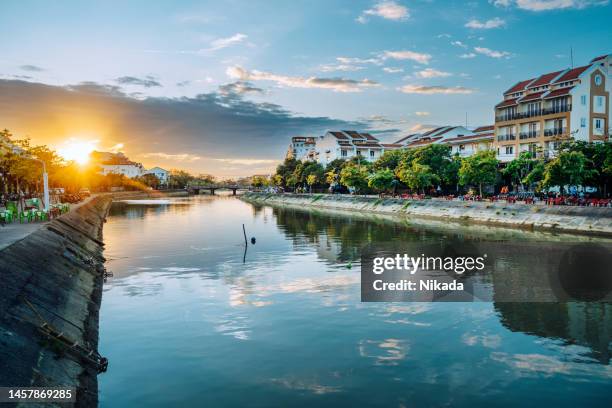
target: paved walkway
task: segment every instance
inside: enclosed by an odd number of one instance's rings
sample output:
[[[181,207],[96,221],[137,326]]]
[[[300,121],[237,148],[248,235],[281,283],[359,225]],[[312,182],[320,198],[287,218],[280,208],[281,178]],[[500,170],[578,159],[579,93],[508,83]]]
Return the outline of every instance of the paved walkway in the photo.
[[[15,242],[24,238],[33,232],[37,230],[48,222],[40,222],[24,223],[22,224],[17,221],[13,222],[14,223],[6,224],[4,227],[0,226],[0,250],[1,250],[9,246]],[[77,204],[71,204],[70,209],[72,211],[83,205],[92,199],[95,195],[95,194],[90,197]]]

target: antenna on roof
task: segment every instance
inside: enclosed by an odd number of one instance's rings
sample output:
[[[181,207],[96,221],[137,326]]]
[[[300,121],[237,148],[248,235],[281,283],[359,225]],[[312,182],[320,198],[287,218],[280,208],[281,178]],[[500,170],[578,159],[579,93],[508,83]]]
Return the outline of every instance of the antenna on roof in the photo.
[[[469,113],[465,112],[465,125],[466,129],[468,125],[468,114]]]
[[[574,48],[570,47],[570,58],[571,66],[572,70],[574,68],[573,57],[573,49]]]

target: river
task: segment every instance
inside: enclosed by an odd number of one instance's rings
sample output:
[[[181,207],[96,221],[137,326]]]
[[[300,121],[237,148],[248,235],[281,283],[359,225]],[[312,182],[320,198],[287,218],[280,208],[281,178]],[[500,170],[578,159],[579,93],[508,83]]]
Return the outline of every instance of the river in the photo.
[[[318,407],[363,406],[420,407],[437,406],[472,407],[608,406],[612,393],[612,304],[569,302],[560,303],[498,302],[495,295],[514,283],[537,279],[547,268],[547,253],[572,237],[434,224],[415,225],[377,218],[255,206],[230,196],[175,198],[167,205],[114,204],[104,228],[106,267],[115,274],[105,283],[100,320],[100,352],[110,360],[108,372],[99,375],[101,407],[204,407]],[[360,298],[360,256],[363,245],[385,241],[404,242],[450,240],[485,243],[511,249],[500,252],[498,263],[508,273],[502,278],[482,277],[479,290],[488,292],[495,301],[418,303],[361,303]],[[530,241],[537,251],[513,257],[512,244]],[[244,254],[243,223],[249,237],[257,238]]]

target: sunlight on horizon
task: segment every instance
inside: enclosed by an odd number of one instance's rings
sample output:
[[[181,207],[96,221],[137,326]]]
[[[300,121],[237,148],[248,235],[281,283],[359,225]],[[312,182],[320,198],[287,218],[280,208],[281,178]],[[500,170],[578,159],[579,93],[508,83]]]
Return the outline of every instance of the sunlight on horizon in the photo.
[[[98,140],[81,140],[74,138],[70,138],[61,145],[58,149],[58,153],[66,160],[75,162],[80,165],[84,165],[89,161],[91,152],[95,150],[98,144]]]

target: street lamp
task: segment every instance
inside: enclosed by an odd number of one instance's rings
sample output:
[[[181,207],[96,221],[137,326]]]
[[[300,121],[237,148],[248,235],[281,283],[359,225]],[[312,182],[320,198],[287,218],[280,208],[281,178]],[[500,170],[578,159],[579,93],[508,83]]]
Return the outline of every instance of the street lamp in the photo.
[[[47,175],[46,168],[46,164],[44,160],[39,159],[32,157],[30,157],[32,160],[40,162],[42,164],[43,176],[43,194],[44,208],[46,212],[48,212],[50,207],[49,198],[48,173]]]

